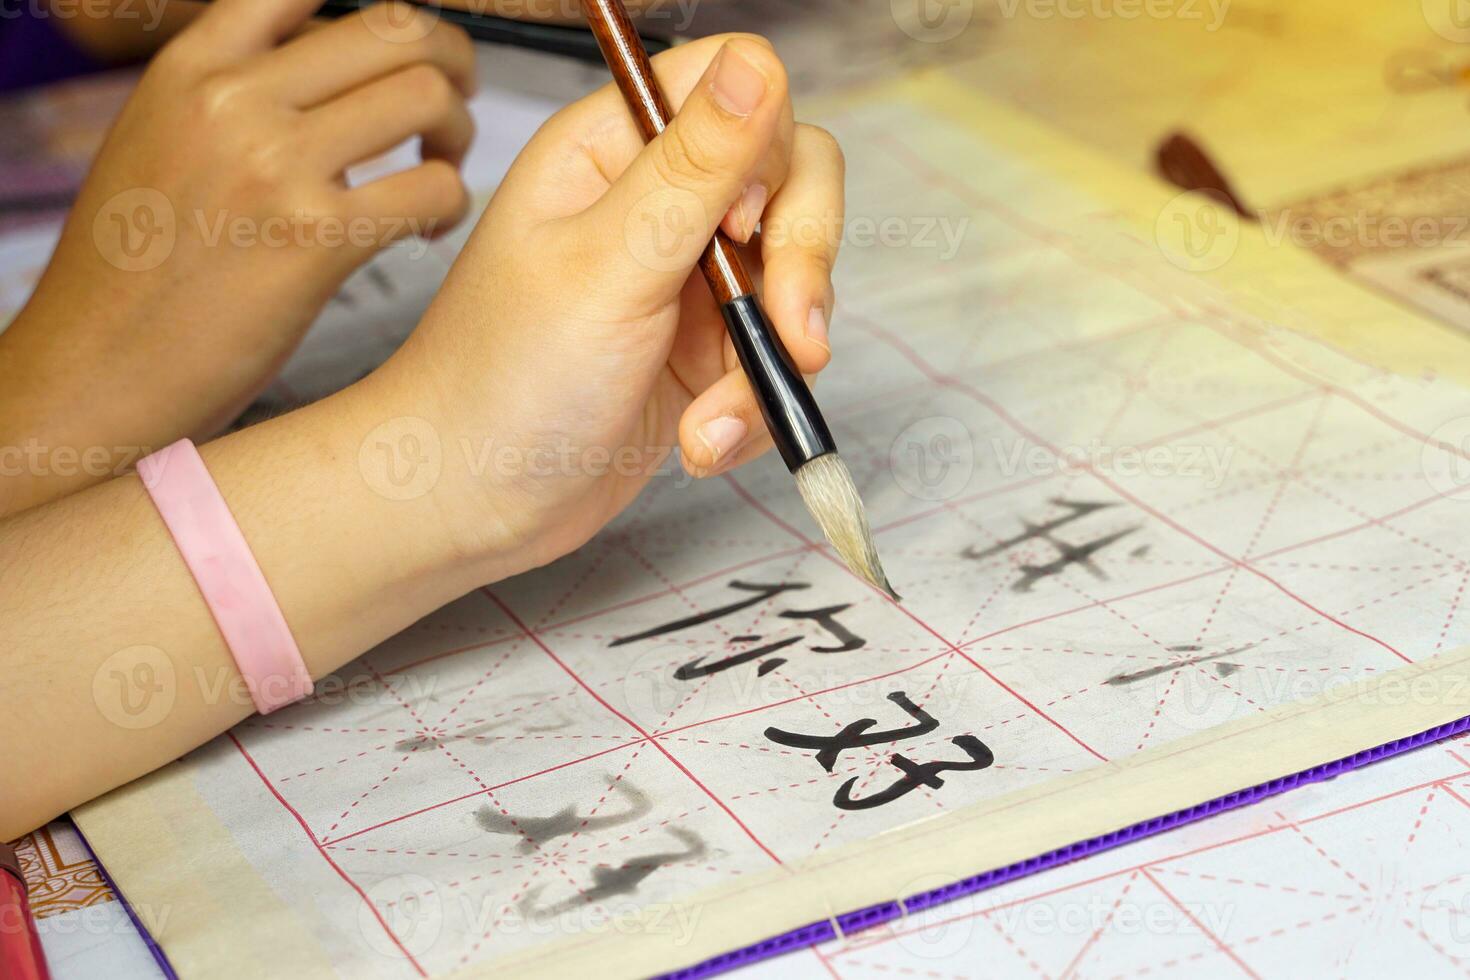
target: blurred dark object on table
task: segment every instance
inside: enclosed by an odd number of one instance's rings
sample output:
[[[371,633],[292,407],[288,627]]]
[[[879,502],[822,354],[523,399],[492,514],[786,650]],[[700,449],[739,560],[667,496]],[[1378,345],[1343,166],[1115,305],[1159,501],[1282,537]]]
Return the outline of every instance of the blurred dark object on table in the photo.
[[[58,19],[45,13],[45,8],[35,3],[21,3],[0,17],[0,93],[8,93],[98,71],[105,66],[72,40]]]

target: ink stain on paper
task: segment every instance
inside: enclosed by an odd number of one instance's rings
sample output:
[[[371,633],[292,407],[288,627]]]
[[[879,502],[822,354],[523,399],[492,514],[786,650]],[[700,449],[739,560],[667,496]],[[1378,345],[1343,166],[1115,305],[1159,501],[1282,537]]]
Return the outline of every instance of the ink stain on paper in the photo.
[[[1055,555],[1051,560],[1039,563],[1028,561],[1019,562],[1018,569],[1022,574],[1011,586],[1012,592],[1029,593],[1042,581],[1062,573],[1074,566],[1082,568],[1099,581],[1109,580],[1108,574],[1094,559],[1097,554],[1122,539],[1141,530],[1141,526],[1135,525],[1078,544],[1056,537],[1056,532],[1095,513],[1119,506],[1117,502],[1076,501],[1058,497],[1047,501],[1052,507],[1063,509],[1064,515],[1041,522],[1023,519],[1021,532],[984,549],[971,546],[961,552],[962,557],[973,560],[984,560],[1011,552],[1020,547],[1038,544],[1048,545]]]
[[[490,721],[449,731],[430,729],[396,742],[394,746],[395,751],[409,753],[427,749],[436,749],[457,741],[470,741],[497,729],[506,728],[516,724],[517,718],[507,718],[500,721]],[[574,722],[558,711],[553,718],[539,723],[519,725],[518,730],[525,735],[558,731],[571,727]]]
[[[475,823],[485,832],[520,837],[518,851],[523,854],[533,853],[552,840],[578,832],[588,833],[621,825],[645,817],[652,809],[652,801],[647,795],[627,781],[607,776],[615,791],[627,804],[616,813],[579,816],[576,804],[570,804],[548,817],[518,816],[500,812],[488,804],[477,809],[474,814]]]
[[[520,909],[528,918],[541,919],[560,915],[622,895],[633,895],[646,879],[662,868],[702,859],[707,853],[707,847],[699,835],[683,828],[672,826],[665,831],[683,845],[683,850],[658,852],[634,857],[616,866],[600,865],[591,869],[592,883],[577,895],[549,905],[538,905],[535,900],[545,886],[538,885],[531,889],[520,904]]]
[[[1106,679],[1103,683],[1110,686],[1124,686],[1189,667],[1211,664],[1218,676],[1223,678],[1231,676],[1239,671],[1243,665],[1236,663],[1223,661],[1224,658],[1248,651],[1259,644],[1253,643],[1211,654],[1185,659],[1174,660],[1144,669],[1115,675]],[[1191,653],[1203,651],[1203,647],[1198,644],[1187,644],[1165,648],[1172,653]]]

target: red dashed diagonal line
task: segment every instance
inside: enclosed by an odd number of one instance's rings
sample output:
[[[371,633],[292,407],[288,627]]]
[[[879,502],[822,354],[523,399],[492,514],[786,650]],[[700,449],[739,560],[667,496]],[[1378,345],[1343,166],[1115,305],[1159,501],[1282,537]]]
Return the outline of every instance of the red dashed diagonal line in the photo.
[[[663,745],[629,717],[616,709],[564,663],[537,634],[529,630],[509,606],[488,590],[484,591],[522,628],[553,662],[570,676],[607,710],[635,730],[641,737],[650,741],[666,758],[724,811],[756,846],[760,848],[777,865],[784,863],[750,829],[739,817],[690,770],[682,763]]]

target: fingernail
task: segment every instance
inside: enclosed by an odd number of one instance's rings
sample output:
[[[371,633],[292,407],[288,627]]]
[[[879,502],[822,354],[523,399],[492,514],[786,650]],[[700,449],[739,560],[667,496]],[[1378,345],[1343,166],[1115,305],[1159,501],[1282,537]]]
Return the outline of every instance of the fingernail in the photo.
[[[721,50],[712,85],[714,100],[726,111],[738,117],[747,116],[759,106],[767,89],[767,81],[764,75],[753,66],[730,45],[726,44]]]
[[[761,219],[768,197],[768,189],[762,184],[757,183],[746,188],[736,205],[732,208],[727,232],[735,239],[743,244],[749,242]]]
[[[823,306],[815,305],[810,310],[805,330],[806,337],[830,353],[828,338],[829,331],[827,318]]]
[[[720,460],[740,447],[747,435],[748,429],[746,423],[738,418],[730,416],[722,416],[702,424],[697,431],[698,437],[712,453],[713,458],[708,469],[712,469],[719,464]]]

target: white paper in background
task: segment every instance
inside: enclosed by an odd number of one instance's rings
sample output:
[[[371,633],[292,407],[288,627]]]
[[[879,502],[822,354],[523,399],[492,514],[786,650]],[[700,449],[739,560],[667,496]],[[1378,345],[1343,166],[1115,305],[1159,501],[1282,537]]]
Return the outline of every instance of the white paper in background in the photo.
[[[1470,294],[1463,286],[1470,233],[1470,96],[1462,77],[1469,37],[1455,2],[1339,4],[1328,1],[1201,3],[1160,3],[1157,15],[1129,16],[1121,5],[1000,4],[976,9],[1017,11],[990,19],[985,48],[953,71],[969,85],[1022,108],[1137,169],[1156,172],[1158,149],[1172,133],[1186,134],[1225,176],[1244,207],[1282,246],[1312,249],[1339,272],[1463,330],[1470,330]]]
[[[1239,811],[909,916],[888,925],[742,969],[751,980],[824,980],[889,975],[958,978],[1152,975],[1188,970],[1191,977],[1298,977],[1334,969],[1341,976],[1376,978],[1412,962],[1416,977],[1459,977],[1470,961],[1470,877],[1446,857],[1470,848],[1470,763],[1463,742],[1454,742],[1397,759]],[[110,975],[153,979],[162,975],[117,902],[96,911],[42,920],[39,930],[53,975],[59,980],[97,976],[106,962]]]
[[[1050,176],[1080,153],[981,109],[970,129],[895,96],[823,118],[848,150],[851,243],[840,269],[835,366],[821,386],[822,403],[877,525],[878,543],[905,603],[897,607],[861,585],[820,545],[784,470],[774,460],[698,485],[668,473],[589,546],[540,571],[475,592],[380,646],[343,672],[360,696],[325,698],[255,720],[120,796],[119,808],[156,796],[197,828],[150,853],[132,883],[145,891],[172,862],[269,894],[291,929],[268,943],[281,965],[384,978],[445,974],[608,928],[609,916],[692,901],[702,892],[1161,745],[1451,649],[1467,636],[1457,453],[1428,434],[1470,414],[1470,393],[1447,384],[1403,380],[1238,313],[1228,292],[1183,274],[1111,216],[1123,203]],[[203,924],[160,939],[197,965],[263,956],[264,946]],[[1331,275],[1308,264],[1303,296],[1337,287]],[[106,836],[109,800],[86,811],[83,828]],[[1338,305],[1346,317],[1368,302],[1353,292]]]
[[[49,258],[59,229],[32,227],[0,237],[0,332],[5,329],[29,297]]]
[[[120,901],[109,901],[39,919],[35,924],[53,980],[88,980],[101,976],[114,980],[160,980],[164,975]]]
[[[1454,857],[1470,846],[1470,766],[1464,743],[1452,741],[1241,810],[1046,872],[742,971],[749,980],[814,980],[900,976],[971,980],[994,977],[1096,977],[1287,978],[1328,975],[1365,978],[1398,975],[1432,978],[1462,977],[1470,962],[1470,875]]]

